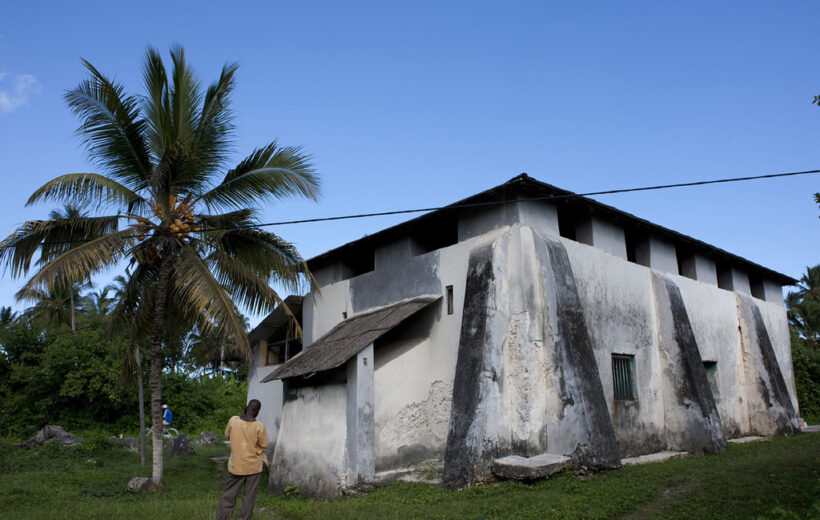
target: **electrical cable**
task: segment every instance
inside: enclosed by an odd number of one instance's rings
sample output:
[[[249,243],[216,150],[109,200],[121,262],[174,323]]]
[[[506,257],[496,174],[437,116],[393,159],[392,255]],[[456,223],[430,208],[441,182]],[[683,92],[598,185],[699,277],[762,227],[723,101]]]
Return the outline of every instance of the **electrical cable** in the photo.
[[[257,229],[267,227],[335,221],[437,211],[490,206],[516,203],[590,197],[595,196],[658,190],[757,180],[779,178],[820,173],[820,169],[801,171],[708,180],[639,187],[617,189],[580,193],[571,193],[519,199],[458,204],[444,206],[355,214],[336,216],[271,222],[230,227],[217,227],[203,228],[203,231],[227,231],[241,229]],[[41,245],[56,245],[88,242],[93,239],[82,239],[84,240],[42,242]],[[137,238],[145,234],[135,234],[124,238]],[[15,246],[1,246],[0,250],[12,248]]]

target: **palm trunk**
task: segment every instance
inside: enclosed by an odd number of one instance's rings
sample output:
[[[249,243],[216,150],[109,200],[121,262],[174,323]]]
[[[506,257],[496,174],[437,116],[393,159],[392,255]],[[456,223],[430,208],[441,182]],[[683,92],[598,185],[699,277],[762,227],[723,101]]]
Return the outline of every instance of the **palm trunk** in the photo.
[[[136,349],[137,377],[138,381],[139,414],[140,425],[139,436],[139,442],[140,464],[144,466],[146,461],[145,442],[145,417],[144,404],[143,383],[141,362],[140,349],[137,344]]]
[[[152,332],[150,358],[150,375],[152,426],[153,431],[152,440],[152,481],[154,486],[158,487],[162,485],[163,467],[163,439],[161,377],[162,367],[162,345],[168,289],[171,269],[171,259],[169,253],[164,253],[158,275],[158,279],[154,310],[154,316]]]
[[[75,306],[74,299],[73,286],[72,285],[70,295],[70,308],[71,328],[72,332],[76,332],[75,321]]]

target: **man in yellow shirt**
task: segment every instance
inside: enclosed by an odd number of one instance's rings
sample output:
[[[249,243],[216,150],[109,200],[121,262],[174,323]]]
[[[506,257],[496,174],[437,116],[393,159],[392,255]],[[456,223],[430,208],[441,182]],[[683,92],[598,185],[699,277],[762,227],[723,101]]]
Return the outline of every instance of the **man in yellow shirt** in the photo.
[[[231,447],[231,453],[228,463],[228,474],[224,490],[220,502],[218,519],[223,520],[229,520],[232,515],[239,490],[244,485],[240,516],[240,520],[248,520],[252,518],[256,491],[266,459],[265,451],[268,443],[267,434],[264,424],[256,420],[261,407],[261,402],[253,398],[246,407],[242,416],[233,416],[229,421],[225,430],[225,436],[229,439]]]

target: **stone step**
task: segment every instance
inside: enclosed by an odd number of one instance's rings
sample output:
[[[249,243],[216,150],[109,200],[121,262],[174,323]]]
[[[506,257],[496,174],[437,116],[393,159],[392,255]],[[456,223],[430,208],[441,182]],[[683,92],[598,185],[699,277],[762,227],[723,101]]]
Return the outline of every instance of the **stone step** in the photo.
[[[729,443],[740,444],[752,442],[764,440],[768,439],[766,437],[756,436],[746,436],[748,437],[743,437],[731,439],[727,439]]]
[[[644,464],[649,463],[660,462],[676,458],[681,458],[686,456],[689,454],[684,451],[663,451],[655,453],[640,456],[621,459],[622,465],[626,466]]]
[[[511,455],[493,460],[492,469],[493,474],[500,478],[515,480],[530,480],[548,477],[563,470],[570,461],[568,457],[555,454],[545,453],[536,456],[526,457],[515,455]]]

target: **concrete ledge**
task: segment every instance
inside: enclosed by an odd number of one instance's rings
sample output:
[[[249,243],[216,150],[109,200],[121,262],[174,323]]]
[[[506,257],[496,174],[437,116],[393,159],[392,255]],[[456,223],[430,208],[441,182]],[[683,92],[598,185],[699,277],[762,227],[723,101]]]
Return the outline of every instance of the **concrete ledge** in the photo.
[[[764,440],[768,438],[759,436],[748,436],[746,437],[742,437],[728,440],[729,443],[738,444],[753,442]]]
[[[436,485],[441,484],[442,480],[443,466],[442,461],[438,459],[431,459],[404,467],[390,470],[386,470],[375,473],[374,483],[378,485],[383,485],[394,481],[409,482],[422,482]]]
[[[672,451],[664,451],[635,457],[625,458],[621,460],[622,465],[627,466],[658,462],[662,462],[667,460],[686,457],[688,453],[684,451],[680,451],[676,452]]]
[[[571,461],[568,457],[547,453],[531,457],[525,457],[513,455],[493,460],[492,469],[493,474],[500,478],[515,480],[530,480],[547,477],[563,470],[565,465]]]

